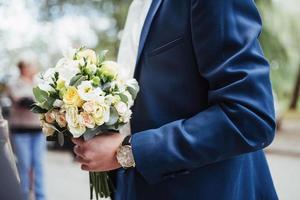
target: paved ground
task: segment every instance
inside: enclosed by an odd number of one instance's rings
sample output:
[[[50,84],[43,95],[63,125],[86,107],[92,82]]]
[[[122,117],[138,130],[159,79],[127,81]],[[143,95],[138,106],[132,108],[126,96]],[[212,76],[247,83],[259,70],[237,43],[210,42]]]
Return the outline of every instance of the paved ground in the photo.
[[[278,132],[272,145],[266,150],[271,172],[273,176],[274,182],[276,188],[280,199],[285,200],[300,200],[300,118],[290,118],[287,120],[283,121],[282,131]]]
[[[300,120],[290,119],[283,123],[282,131],[278,133],[273,144],[266,150],[268,159],[276,188],[280,199],[285,200],[300,200],[300,124]],[[89,200],[88,177],[88,173],[81,171],[79,165],[74,163],[71,156],[67,152],[49,151],[48,150],[46,166],[46,171],[48,200]]]

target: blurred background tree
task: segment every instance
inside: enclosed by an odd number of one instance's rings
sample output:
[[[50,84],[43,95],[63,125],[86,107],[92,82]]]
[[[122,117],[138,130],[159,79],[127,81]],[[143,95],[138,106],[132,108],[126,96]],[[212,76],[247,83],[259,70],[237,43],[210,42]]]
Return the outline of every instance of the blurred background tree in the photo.
[[[283,2],[268,0],[256,0],[256,1],[261,12],[264,24],[264,27],[260,38],[262,46],[266,56],[269,60],[271,65],[271,74],[274,91],[280,103],[279,107],[288,108],[292,110],[296,110],[299,99],[300,85],[300,61],[299,59],[300,45],[296,42],[300,40],[300,27],[297,19],[299,18],[300,14],[298,10],[293,10],[292,6],[296,5],[296,1],[289,0],[284,4]]]
[[[86,13],[96,12],[99,15],[108,19],[110,19],[110,24],[109,28],[104,31],[97,32],[97,35],[100,41],[95,48],[99,50],[104,48],[110,50],[111,54],[109,55],[115,59],[118,50],[120,37],[120,33],[124,26],[127,14],[128,8],[130,4],[131,0],[94,0],[90,1],[80,0],[43,0],[45,1],[38,1],[43,3],[40,4],[40,9],[44,11],[40,13],[40,19],[47,21],[52,21],[62,16],[70,14],[70,10],[75,11],[76,9],[76,13],[90,15]]]

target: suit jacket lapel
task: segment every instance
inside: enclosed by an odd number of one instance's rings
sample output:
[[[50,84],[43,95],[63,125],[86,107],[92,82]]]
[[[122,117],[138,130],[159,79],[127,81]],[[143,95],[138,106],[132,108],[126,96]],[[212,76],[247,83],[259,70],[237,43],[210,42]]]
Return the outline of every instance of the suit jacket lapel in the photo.
[[[142,30],[140,39],[138,52],[136,64],[135,75],[135,76],[138,74],[136,74],[138,70],[137,70],[141,55],[145,45],[146,40],[148,36],[152,22],[162,2],[162,0],[153,0],[152,4],[151,5],[144,23],[143,28]]]

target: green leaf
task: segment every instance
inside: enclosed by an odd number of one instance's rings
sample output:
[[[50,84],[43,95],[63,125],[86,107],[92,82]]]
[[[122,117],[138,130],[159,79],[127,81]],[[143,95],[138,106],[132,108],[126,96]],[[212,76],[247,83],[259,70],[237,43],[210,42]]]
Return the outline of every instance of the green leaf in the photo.
[[[45,91],[40,89],[39,87],[35,87],[34,89],[33,87],[33,92],[35,99],[37,102],[42,104],[43,102],[44,104],[45,100],[46,102],[49,96],[49,93]]]
[[[35,104],[31,106],[31,112],[39,114],[42,114],[47,112],[47,110],[42,108],[39,106]]]
[[[83,76],[81,75],[77,75],[73,77],[70,81],[69,85],[72,86]]]
[[[110,118],[108,122],[107,121],[106,125],[109,126],[113,125],[118,121],[119,117],[117,110],[113,107],[110,107]]]
[[[63,146],[64,142],[64,134],[62,132],[58,132],[57,134],[58,138],[58,142],[60,146]]]
[[[93,129],[89,129],[84,133],[83,137],[85,141],[87,141],[91,139],[102,132],[103,132],[103,128],[104,127],[100,126],[98,127],[97,127]]]
[[[99,65],[103,62],[105,61],[107,53],[108,53],[108,50],[105,50],[101,51],[98,57],[98,63]]]
[[[59,73],[57,72],[54,73],[55,83],[59,78]]]
[[[49,110],[53,108],[53,103],[54,103],[56,99],[50,96],[49,96],[46,101],[40,104],[40,106],[44,109]]]
[[[49,92],[49,96],[55,99],[59,99],[60,97],[59,96],[59,92],[55,91],[51,92]]]
[[[125,95],[121,93],[120,92],[119,96],[121,99],[121,101],[127,104],[128,102],[128,97]]]
[[[127,85],[127,89],[128,91],[132,96],[133,100],[136,99],[138,93],[140,88],[139,87],[138,82],[134,79],[131,80],[131,81],[126,84]]]
[[[109,91],[111,87],[111,83],[109,82],[102,85],[102,90],[108,92]]]
[[[69,85],[74,86],[76,87],[82,83],[80,82],[87,80],[87,77],[85,76],[80,75],[80,77],[72,84]]]
[[[134,101],[134,99],[136,99],[138,92],[139,91],[135,88],[131,87],[127,87],[128,92],[130,93]]]

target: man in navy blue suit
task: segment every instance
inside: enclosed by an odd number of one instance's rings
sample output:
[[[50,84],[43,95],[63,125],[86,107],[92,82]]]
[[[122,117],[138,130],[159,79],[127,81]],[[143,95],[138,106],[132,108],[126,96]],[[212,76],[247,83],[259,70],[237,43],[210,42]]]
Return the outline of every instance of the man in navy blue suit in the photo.
[[[120,49],[119,62],[125,66],[130,75],[134,74],[140,85],[140,92],[135,103],[131,125],[131,135],[110,134],[99,136],[87,142],[75,139],[76,146],[74,150],[84,171],[106,171],[119,168],[116,200],[180,200],[184,199],[191,200],[205,199],[212,200],[272,200],[277,198],[264,153],[262,149],[269,145],[274,138],[275,124],[272,92],[269,77],[269,66],[263,54],[258,40],[261,30],[261,20],[253,0],[151,0],[134,0],[130,9]],[[135,66],[134,71],[129,66]]]

